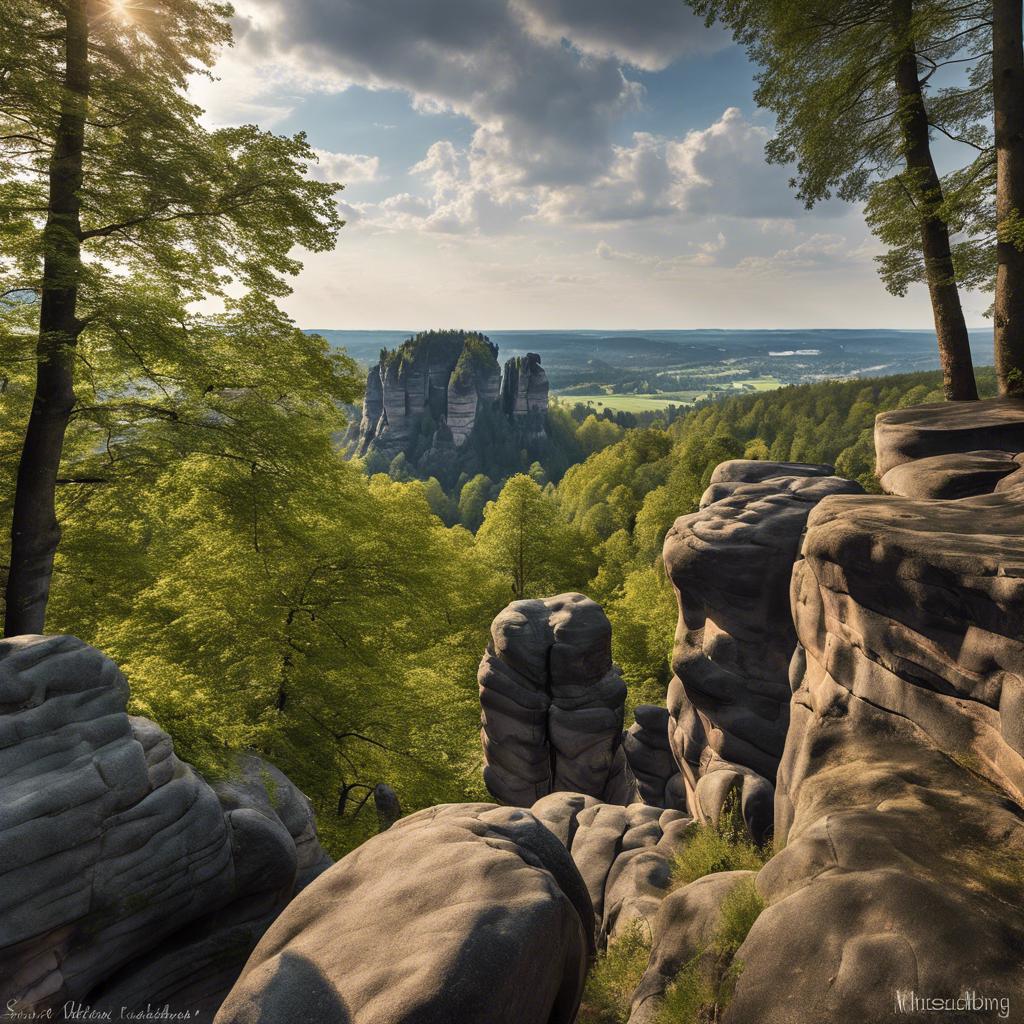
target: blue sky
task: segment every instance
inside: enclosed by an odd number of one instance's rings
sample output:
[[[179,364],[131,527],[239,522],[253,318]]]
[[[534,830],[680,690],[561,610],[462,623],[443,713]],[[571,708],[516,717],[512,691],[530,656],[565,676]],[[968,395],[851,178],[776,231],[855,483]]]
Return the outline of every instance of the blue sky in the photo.
[[[930,327],[930,310],[923,287],[902,300],[886,295],[872,262],[878,250],[856,209],[835,202],[807,212],[792,198],[786,169],[766,165],[762,152],[773,122],[753,105],[753,68],[720,30],[709,30],[676,0],[242,0],[236,6],[236,44],[217,65],[217,82],[197,81],[192,90],[211,124],[254,122],[278,132],[305,131],[321,158],[313,173],[347,183],[341,201],[347,224],[334,253],[311,255],[285,306],[302,327],[421,329],[452,326],[481,328]],[[967,296],[968,322],[981,325],[986,296]]]

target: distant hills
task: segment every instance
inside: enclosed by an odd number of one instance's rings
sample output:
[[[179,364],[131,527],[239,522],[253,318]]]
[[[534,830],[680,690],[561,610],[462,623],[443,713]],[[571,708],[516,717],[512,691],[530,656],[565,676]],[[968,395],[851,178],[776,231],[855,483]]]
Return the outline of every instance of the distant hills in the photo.
[[[567,399],[606,408],[636,411],[656,409],[671,404],[690,404],[702,398],[770,389],[787,384],[913,372],[939,367],[934,333],[926,331],[870,330],[701,330],[669,331],[491,331],[486,333],[506,357],[537,353],[542,359],[553,394]],[[382,348],[398,346],[413,332],[318,330],[331,344],[342,347],[366,367],[377,361]],[[991,331],[983,328],[971,333],[976,364],[991,364]]]

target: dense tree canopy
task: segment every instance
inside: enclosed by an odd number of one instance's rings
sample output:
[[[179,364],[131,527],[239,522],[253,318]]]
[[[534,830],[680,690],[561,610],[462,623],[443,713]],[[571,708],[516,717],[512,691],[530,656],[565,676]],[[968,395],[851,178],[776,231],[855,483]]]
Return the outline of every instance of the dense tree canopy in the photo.
[[[230,6],[205,0],[167,0],[128,7],[99,0],[73,0],[49,6],[15,0],[0,8],[0,297],[1,332],[35,340],[31,351],[20,346],[15,358],[34,361],[31,410],[18,457],[5,608],[7,633],[43,630],[51,567],[60,534],[54,506],[66,430],[72,417],[92,417],[101,428],[131,405],[134,418],[167,417],[166,402],[180,379],[204,374],[209,389],[235,389],[239,384],[228,367],[218,367],[206,352],[214,329],[246,331],[252,318],[214,322],[193,312],[193,302],[250,292],[264,319],[279,316],[269,303],[289,290],[285,278],[300,269],[293,253],[297,245],[315,251],[331,247],[341,223],[333,197],[339,186],[313,181],[306,173],[314,155],[303,136],[283,138],[246,126],[209,131],[185,93],[188,76],[205,73],[230,37]],[[89,395],[82,402],[75,393],[83,379]]]

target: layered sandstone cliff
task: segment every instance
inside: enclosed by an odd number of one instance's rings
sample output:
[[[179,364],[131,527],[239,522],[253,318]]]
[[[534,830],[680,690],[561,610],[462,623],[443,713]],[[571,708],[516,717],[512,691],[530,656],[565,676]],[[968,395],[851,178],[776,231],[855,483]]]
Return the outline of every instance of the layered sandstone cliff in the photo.
[[[347,439],[350,452],[361,457],[374,453],[389,461],[401,453],[415,462],[456,464],[483,421],[492,429],[535,441],[544,439],[549,385],[536,353],[507,360],[503,371],[498,364],[498,348],[481,334],[456,331],[423,333],[410,339],[393,351],[383,350],[379,361],[368,373],[361,419],[352,425]]]

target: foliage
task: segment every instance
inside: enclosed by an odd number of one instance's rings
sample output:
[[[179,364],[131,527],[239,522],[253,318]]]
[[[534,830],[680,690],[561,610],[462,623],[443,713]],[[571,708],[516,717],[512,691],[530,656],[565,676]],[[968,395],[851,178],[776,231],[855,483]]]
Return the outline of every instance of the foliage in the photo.
[[[600,953],[588,976],[576,1024],[627,1024],[633,995],[647,967],[651,948],[651,940],[642,921],[637,919],[623,933],[610,942],[607,950]]]
[[[707,875],[719,872],[739,870],[759,870],[768,859],[769,852],[759,848],[745,838],[730,834],[727,829],[708,826],[698,826],[688,837],[685,843],[674,854],[672,868],[672,887],[678,888]]]
[[[665,998],[655,1018],[657,1024],[717,1024],[730,1001],[743,965],[734,957],[765,905],[752,878],[746,878],[737,883],[722,901],[716,933],[711,943],[687,962],[666,991]]]
[[[926,216],[935,216],[961,237],[952,248],[957,279],[969,287],[988,285],[994,272],[994,156],[991,127],[992,95],[988,5],[980,1],[951,4],[938,0],[918,0],[906,5],[909,20],[903,31],[894,5],[848,0],[840,4],[815,0],[799,4],[776,0],[690,0],[695,10],[728,26],[760,68],[755,102],[776,114],[777,131],[765,149],[770,162],[794,166],[797,195],[808,207],[836,195],[850,202],[866,202],[867,223],[889,249],[879,262],[883,280],[893,294],[905,294],[909,283],[927,280],[921,248],[921,220]],[[933,195],[926,176],[906,166],[908,99],[897,94],[896,81],[899,61],[908,48],[913,52],[931,129],[963,146],[952,152],[971,154],[965,165],[955,166]],[[955,65],[960,75],[942,74]]]
[[[439,488],[367,477],[342,459],[333,442],[343,426],[338,410],[360,385],[355,365],[289,324],[268,304],[246,299],[222,316],[206,318],[196,360],[163,375],[158,398],[130,392],[131,363],[83,379],[82,402],[106,388],[125,396],[97,413],[72,418],[57,502],[66,533],[57,558],[50,614],[51,630],[72,633],[104,650],[124,668],[132,690],[131,711],[152,717],[173,736],[178,754],[213,776],[230,770],[232,750],[249,748],[271,759],[313,800],[326,843],[338,855],[376,828],[372,806],[360,806],[374,784],[385,780],[395,789],[406,812],[439,802],[481,797],[475,672],[490,621],[506,600],[501,580],[483,561],[468,530],[446,529],[430,508]],[[7,401],[0,403],[0,452],[16,453],[30,400],[31,336],[11,330],[3,334]],[[140,332],[135,345],[161,371],[167,365],[149,354],[150,335]],[[2,531],[8,530],[10,489],[4,488]]]
[[[477,547],[485,561],[506,580],[512,598],[547,596],[583,587],[592,567],[592,553],[584,535],[565,521],[557,503],[535,480],[523,473],[508,479],[496,501],[488,503],[484,511],[483,523],[477,535]]]

